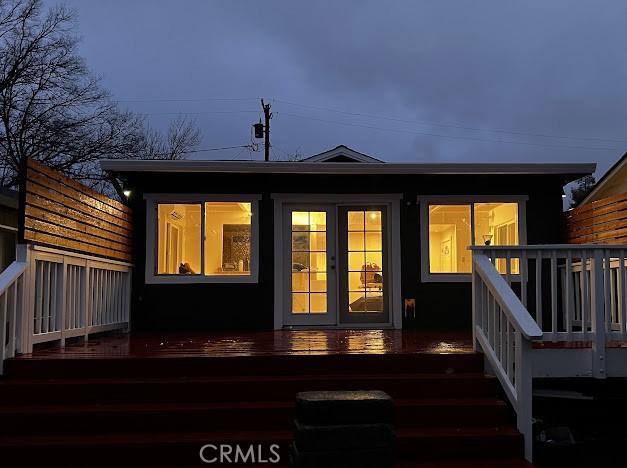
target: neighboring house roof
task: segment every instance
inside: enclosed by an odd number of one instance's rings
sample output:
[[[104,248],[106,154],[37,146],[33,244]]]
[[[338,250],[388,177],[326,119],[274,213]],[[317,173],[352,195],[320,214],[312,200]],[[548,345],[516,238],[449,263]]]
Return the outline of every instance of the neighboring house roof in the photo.
[[[306,158],[299,162],[340,162],[344,163],[348,162],[375,163],[385,163],[383,161],[356,151],[344,145],[340,145],[332,149]]]
[[[596,184],[592,190],[579,204],[580,206],[605,197],[622,193],[627,192],[627,152],[615,163],[610,167]]]
[[[0,206],[12,209],[18,209],[18,191],[10,189],[0,187]]]

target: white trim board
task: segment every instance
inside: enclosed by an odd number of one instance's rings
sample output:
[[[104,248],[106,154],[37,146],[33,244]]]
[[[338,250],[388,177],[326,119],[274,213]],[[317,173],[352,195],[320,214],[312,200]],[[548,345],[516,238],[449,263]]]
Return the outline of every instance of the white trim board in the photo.
[[[303,162],[255,161],[219,161],[197,160],[101,160],[100,165],[103,170],[117,172],[172,172],[244,173],[268,174],[273,173],[306,174],[371,174],[380,175],[403,174],[439,174],[443,175],[468,174],[528,175],[535,174],[558,174],[585,175],[593,173],[596,169],[596,163],[504,163],[500,164],[490,163],[386,163],[382,164],[364,163]]]

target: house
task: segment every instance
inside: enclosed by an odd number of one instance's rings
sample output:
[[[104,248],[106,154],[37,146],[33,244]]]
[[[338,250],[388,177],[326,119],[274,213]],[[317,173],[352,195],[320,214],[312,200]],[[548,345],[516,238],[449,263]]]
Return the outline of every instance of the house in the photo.
[[[588,195],[583,199],[579,205],[584,205],[609,197],[627,193],[627,153],[626,153],[607,170]]]
[[[563,244],[562,185],[595,171],[595,164],[544,164],[388,163],[341,146],[299,162],[103,160],[102,165],[128,194],[128,205],[106,197],[34,161],[28,161],[20,210],[18,257],[0,276],[0,334],[7,337],[0,351],[0,413],[10,436],[0,437],[1,453],[27,464],[66,462],[68,452],[83,459],[93,453],[95,439],[103,467],[123,459],[173,466],[197,466],[199,448],[208,442],[279,443],[282,456],[286,458],[292,433],[294,394],[303,390],[374,389],[387,391],[397,406],[397,456],[400,461],[446,461],[454,465],[471,457],[479,466],[527,466],[522,459],[532,460],[534,386],[550,380],[567,386],[571,379],[609,383],[627,377],[627,269],[625,244]],[[41,349],[38,345],[53,342],[61,347]]]
[[[387,163],[342,145],[298,162],[224,161],[158,161],[108,160],[101,165],[132,193],[128,201],[134,212],[134,267],[132,321],[135,329],[278,329],[292,327],[334,327],[470,329],[472,255],[468,245],[490,246],[561,243],[562,186],[595,170],[595,164],[507,163]],[[505,273],[504,260],[499,260],[497,267]]]

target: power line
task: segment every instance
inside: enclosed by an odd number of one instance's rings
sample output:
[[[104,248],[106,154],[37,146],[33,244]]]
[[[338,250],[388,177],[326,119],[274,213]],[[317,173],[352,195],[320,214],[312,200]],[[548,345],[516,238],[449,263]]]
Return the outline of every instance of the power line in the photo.
[[[621,148],[586,147],[566,145],[561,145],[538,143],[488,139],[473,137],[447,135],[403,129],[386,128],[360,124],[323,119],[284,112],[277,112],[276,115],[287,115],[299,118],[333,124],[377,130],[428,136],[453,139],[457,139],[493,143],[518,144],[532,146],[536,146],[568,149],[595,150],[621,151]]]
[[[410,123],[420,125],[459,129],[497,133],[504,133],[516,135],[563,139],[569,139],[587,141],[611,142],[622,143],[627,143],[627,140],[598,138],[590,137],[575,137],[571,136],[526,132],[502,129],[492,129],[434,122],[410,120],[373,114],[345,111],[319,106],[304,104],[278,99],[274,99],[274,101],[294,106],[337,113],[347,115],[364,117],[397,122]]]
[[[248,144],[246,145],[242,145],[223,147],[198,149],[183,151],[180,153],[186,154],[193,153],[206,152],[224,150],[234,149],[241,148],[248,148],[253,149],[252,145]]]
[[[138,99],[134,98],[120,99],[113,100],[113,102],[121,103],[128,102],[187,102],[210,101],[241,101],[258,100],[258,97],[252,98],[212,98],[209,97],[205,98],[148,98],[144,99],[140,98]]]
[[[138,112],[139,115],[151,116],[158,115],[191,115],[214,114],[227,114],[250,113],[259,113],[259,110],[237,110],[235,111],[202,111],[188,112],[184,111],[170,112],[160,112],[152,113]]]

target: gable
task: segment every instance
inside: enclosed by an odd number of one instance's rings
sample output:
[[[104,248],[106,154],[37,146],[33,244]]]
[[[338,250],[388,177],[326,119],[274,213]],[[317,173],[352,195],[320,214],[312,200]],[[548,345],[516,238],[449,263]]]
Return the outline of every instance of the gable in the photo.
[[[337,147],[322,153],[311,156],[302,160],[302,162],[315,162],[348,163],[383,163],[383,161],[356,151],[344,145],[339,145]]]

